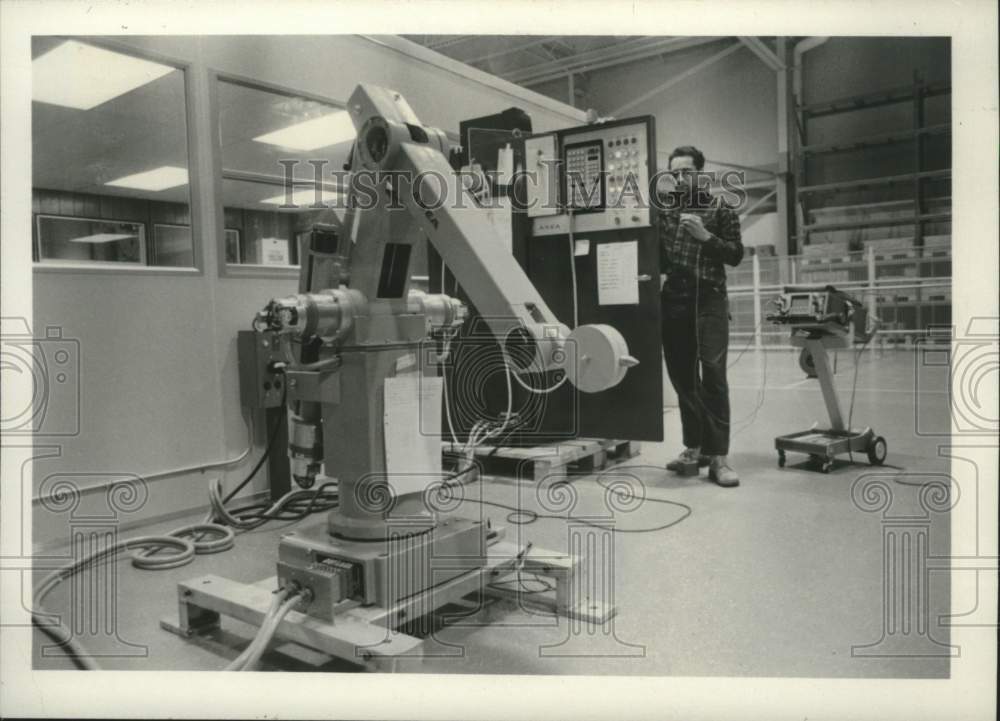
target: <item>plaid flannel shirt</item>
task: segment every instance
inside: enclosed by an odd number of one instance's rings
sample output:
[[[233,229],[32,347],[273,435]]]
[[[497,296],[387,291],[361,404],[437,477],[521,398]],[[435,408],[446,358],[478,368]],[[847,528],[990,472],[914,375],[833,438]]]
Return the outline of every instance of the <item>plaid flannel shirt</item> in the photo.
[[[700,293],[713,292],[726,296],[726,278],[725,265],[738,266],[744,255],[738,214],[717,196],[708,209],[683,211],[701,216],[704,225],[711,235],[706,241],[698,241],[679,225],[681,210],[660,210],[659,215],[659,234],[661,246],[661,270],[666,276],[663,292],[675,297],[693,297],[697,288]]]

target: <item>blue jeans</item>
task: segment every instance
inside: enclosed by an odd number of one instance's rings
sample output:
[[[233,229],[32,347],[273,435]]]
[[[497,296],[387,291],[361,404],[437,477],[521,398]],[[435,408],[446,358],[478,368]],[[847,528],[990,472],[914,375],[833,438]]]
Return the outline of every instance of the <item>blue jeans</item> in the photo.
[[[685,447],[700,447],[703,455],[727,455],[729,450],[730,430],[730,409],[728,384],[726,375],[729,328],[728,300],[726,296],[715,293],[703,293],[700,298],[663,293],[661,297],[662,343],[668,375],[678,397]]]

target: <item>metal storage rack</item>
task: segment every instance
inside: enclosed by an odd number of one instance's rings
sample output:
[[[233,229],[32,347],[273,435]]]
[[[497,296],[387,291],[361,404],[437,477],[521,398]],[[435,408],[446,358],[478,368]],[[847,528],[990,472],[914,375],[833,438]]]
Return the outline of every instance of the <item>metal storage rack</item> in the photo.
[[[930,223],[950,222],[951,216],[950,207],[947,212],[928,212],[928,181],[951,179],[951,169],[927,169],[926,164],[926,140],[932,136],[951,136],[951,123],[925,124],[927,98],[951,94],[950,84],[926,84],[915,74],[913,84],[819,103],[802,104],[797,107],[800,120],[799,131],[801,141],[795,166],[797,195],[804,219],[808,219],[809,199],[814,196],[850,192],[862,192],[878,187],[911,185],[913,213],[903,217],[870,220],[864,219],[839,222],[805,223],[800,226],[798,238],[800,246],[808,246],[810,236],[817,232],[908,225],[914,225],[913,247],[922,248],[925,227]],[[912,168],[907,172],[883,176],[808,185],[808,162],[811,157],[855,151],[901,143],[913,143]],[[912,108],[912,128],[864,136],[844,141],[809,144],[809,124],[811,120],[836,114],[841,114],[910,101]]]

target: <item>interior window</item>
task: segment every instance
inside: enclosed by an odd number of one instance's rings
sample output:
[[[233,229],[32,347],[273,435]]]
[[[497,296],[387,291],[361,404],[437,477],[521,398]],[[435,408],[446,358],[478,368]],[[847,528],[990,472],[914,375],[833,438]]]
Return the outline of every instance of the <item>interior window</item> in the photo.
[[[298,266],[299,240],[314,223],[338,224],[343,218],[345,199],[338,191],[339,185],[332,172],[343,169],[356,133],[346,111],[331,104],[220,79],[217,92],[223,169],[222,198],[225,227],[237,233],[226,237],[226,265],[277,267]]]
[[[33,259],[40,264],[128,267],[154,266],[188,268],[196,267],[190,216],[184,75],[177,68],[74,39],[35,37],[32,46],[33,216]]]

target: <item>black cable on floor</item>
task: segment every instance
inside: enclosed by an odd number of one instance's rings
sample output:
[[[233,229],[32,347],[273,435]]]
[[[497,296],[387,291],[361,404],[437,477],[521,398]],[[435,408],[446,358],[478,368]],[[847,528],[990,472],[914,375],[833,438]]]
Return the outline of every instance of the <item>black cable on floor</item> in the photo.
[[[693,513],[693,509],[688,505],[680,502],[654,498],[644,496],[642,500],[680,508],[684,511],[683,515],[666,524],[647,528],[625,529],[602,525],[587,518],[570,515],[544,514],[528,509],[520,508],[496,502],[470,498],[463,498],[462,500],[486,506],[490,506],[510,511],[507,517],[507,522],[516,525],[529,525],[541,519],[570,521],[602,530],[623,534],[634,534],[651,533],[665,530],[679,524]],[[453,478],[466,474],[476,466],[474,462],[449,478]],[[630,468],[626,466],[603,471],[597,478],[598,484],[605,488],[600,482],[601,478],[612,470],[618,471]],[[512,520],[512,516],[518,515],[529,516],[530,520],[522,521]],[[471,485],[473,481],[462,485]]]

